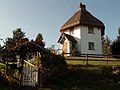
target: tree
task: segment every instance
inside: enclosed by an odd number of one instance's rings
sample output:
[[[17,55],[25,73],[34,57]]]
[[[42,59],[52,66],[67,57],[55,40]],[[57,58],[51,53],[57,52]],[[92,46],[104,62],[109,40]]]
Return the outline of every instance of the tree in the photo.
[[[25,38],[25,33],[20,29],[22,28],[19,28],[13,31],[13,36],[12,37],[8,37],[5,42],[5,46],[4,44],[5,48],[3,51],[5,51],[3,54],[3,56],[7,56],[3,59],[7,59],[9,61],[10,60],[11,61],[15,61],[16,55],[17,53],[18,55],[17,50],[15,51],[14,49],[19,47],[29,41],[28,38]],[[19,52],[22,53],[24,52]]]
[[[111,48],[110,50],[111,41],[109,37],[107,35],[105,38],[103,38],[102,46],[103,50],[103,54],[107,55],[105,54],[111,54]]]
[[[36,39],[39,39],[41,42],[43,39],[43,37],[41,33],[38,33]]]
[[[42,60],[43,72],[43,83],[45,86],[48,85],[52,84],[56,84],[57,80],[58,81],[61,76],[65,76],[64,75],[67,71],[67,66],[66,61],[65,61],[63,56],[59,55],[57,55],[53,53],[49,52],[51,53],[47,53],[43,54],[43,59],[42,57],[43,62]]]
[[[15,48],[15,47],[23,44],[28,41],[29,41],[28,38],[25,38],[25,32],[23,32],[21,28],[19,28],[13,31],[13,36],[12,37],[8,37],[6,40],[5,45],[6,43],[5,47],[6,46],[8,50]]]
[[[55,54],[57,54],[57,51],[55,49],[55,45],[51,45],[51,47],[46,48],[51,52]]]
[[[25,32],[22,32],[21,28],[19,28],[13,31],[13,40],[20,39],[24,38],[25,36]]]
[[[25,53],[26,48],[24,46],[24,50],[23,50],[22,45],[23,45],[27,42],[30,41],[26,38],[25,37],[25,33],[23,32],[22,31],[20,28],[17,29],[13,31],[13,36],[12,37],[8,37],[5,42],[4,45],[5,43],[4,48],[0,49],[2,50],[0,51],[2,60],[4,60],[5,63],[12,61],[15,61],[13,62],[17,61],[16,56],[16,55],[20,55],[21,57],[20,56],[21,62],[22,67],[23,65],[23,63],[22,63],[24,59],[22,58],[25,58],[27,53]],[[8,67],[8,64],[6,64],[6,67]],[[20,52],[22,50],[24,51]],[[6,70],[7,72],[7,69]]]
[[[65,61],[63,56],[57,55],[52,53],[48,50],[44,48],[45,44],[44,45],[42,34],[38,33],[38,35],[36,37],[35,42],[34,40],[30,41],[28,40],[30,39],[25,38],[25,33],[20,29],[15,30],[17,31],[13,31],[13,37],[10,37],[6,39],[5,48],[1,48],[0,54],[2,54],[1,57],[5,59],[4,60],[8,61],[11,60],[11,61],[16,60],[17,63],[17,59],[16,56],[19,56],[20,66],[16,66],[15,70],[16,68],[19,72],[21,76],[21,81],[22,79],[22,75],[23,75],[22,71],[24,66],[24,60],[30,60],[32,56],[32,59],[36,54],[36,53],[40,54],[40,59],[37,60],[39,60],[38,65],[39,63],[38,68],[39,68],[38,71],[38,75],[39,77],[37,78],[42,78],[43,82],[39,82],[42,83],[46,84],[50,81],[51,83],[50,79],[51,80],[55,81],[53,79],[57,78],[57,76],[61,76],[65,71],[67,69],[67,65]]]
[[[36,37],[35,42],[38,46],[40,46],[44,47],[45,45],[44,41],[43,43],[43,38],[41,33],[38,33]]]
[[[118,34],[117,39],[119,39],[120,41],[120,28],[118,28]]]
[[[118,35],[116,40],[114,40],[111,46],[113,56],[114,55],[120,55],[120,28],[118,28]],[[117,56],[117,58],[118,58],[118,57]],[[120,57],[119,56],[119,58],[120,58]]]

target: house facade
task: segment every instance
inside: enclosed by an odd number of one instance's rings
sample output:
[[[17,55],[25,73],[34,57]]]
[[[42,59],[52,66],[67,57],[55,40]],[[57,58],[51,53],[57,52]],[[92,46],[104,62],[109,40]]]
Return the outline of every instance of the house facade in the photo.
[[[101,21],[95,17],[89,12],[86,10],[86,6],[83,4],[81,2],[76,13],[62,26],[60,30],[61,34],[59,39],[58,42],[59,44],[60,42],[60,47],[64,53],[69,53],[74,52],[72,51],[78,52],[82,54],[87,54],[85,53],[92,54],[102,54],[102,36],[104,35],[104,31],[105,27],[102,21]]]

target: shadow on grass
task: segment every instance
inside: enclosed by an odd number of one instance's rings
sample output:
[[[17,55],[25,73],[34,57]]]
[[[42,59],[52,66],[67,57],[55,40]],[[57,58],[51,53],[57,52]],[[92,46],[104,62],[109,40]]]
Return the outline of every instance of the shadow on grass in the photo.
[[[103,72],[103,69],[106,67],[98,66],[93,66],[91,65],[87,66],[83,66],[79,65],[77,66],[70,66],[68,67],[68,71],[62,76],[55,79],[51,79],[54,80],[51,82],[53,82],[50,86],[51,89],[52,87],[52,90],[120,90],[120,85],[117,81],[117,83],[113,81],[113,79],[109,77],[111,76],[109,72],[110,71],[110,67],[108,67],[104,70],[106,70],[106,72]]]

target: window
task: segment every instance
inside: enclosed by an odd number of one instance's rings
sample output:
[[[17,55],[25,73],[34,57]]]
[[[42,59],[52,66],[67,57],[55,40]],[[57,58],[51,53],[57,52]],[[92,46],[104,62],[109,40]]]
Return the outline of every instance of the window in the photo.
[[[89,42],[88,45],[89,50],[95,50],[95,46],[94,42]]]
[[[90,34],[94,34],[94,27],[88,27],[88,33]]]
[[[70,31],[70,35],[74,34],[74,28],[71,28]]]
[[[72,29],[71,34],[74,34],[74,30],[73,31]]]

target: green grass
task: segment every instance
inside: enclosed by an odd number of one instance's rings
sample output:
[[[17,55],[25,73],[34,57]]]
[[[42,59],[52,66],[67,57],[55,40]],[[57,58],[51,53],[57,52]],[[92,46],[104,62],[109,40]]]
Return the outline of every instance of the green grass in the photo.
[[[88,64],[91,65],[102,65],[106,66],[107,64],[107,66],[118,65],[116,66],[120,65],[120,59],[110,58],[108,58],[108,62],[107,63],[106,58],[88,58]],[[86,57],[67,57],[65,58],[68,65],[86,65],[87,64]]]
[[[45,85],[43,89],[35,88],[30,89],[32,88],[28,89],[31,90],[120,90],[120,77],[116,77],[112,76],[111,71],[112,65],[116,65],[119,66],[120,64],[120,62],[112,61],[107,63],[106,61],[89,61],[87,66],[86,64],[86,61],[80,60],[82,61],[78,60],[66,60],[66,61],[68,65],[68,70],[61,75],[63,76],[55,77],[53,75],[53,77],[50,82],[52,82],[48,85],[46,87]],[[2,90],[6,87],[0,86],[1,87],[3,88],[1,89],[0,87],[0,90]],[[1,81],[5,79],[1,79],[0,81],[1,86],[2,85],[1,82],[2,83]],[[102,58],[97,58],[97,60],[99,60]],[[12,90],[14,90],[14,88],[9,88]],[[27,89],[29,88],[25,89],[24,90],[29,90]],[[76,59],[78,58],[76,57],[75,57]],[[22,88],[20,89],[23,90]],[[83,59],[82,57],[81,59]],[[111,60],[113,60],[112,58]],[[3,64],[2,66],[4,66]]]
[[[116,65],[114,66],[119,66],[120,64],[120,60],[119,62],[115,61],[109,61],[108,63],[105,61],[88,61],[88,64],[91,65],[102,65],[107,66],[105,65],[109,66]],[[66,60],[67,64],[70,65],[86,65],[86,61],[74,60]]]
[[[68,67],[68,71],[65,72],[61,77],[57,77],[52,79],[52,83],[48,86],[46,86],[42,89],[36,88],[30,88],[22,89],[24,88],[18,89],[16,87],[16,89],[8,87],[10,88],[6,89],[6,87],[2,87],[0,90],[10,90],[8,89],[15,90],[29,90],[27,89],[32,90],[120,90],[120,83],[118,82],[114,82],[114,79],[113,81],[111,74],[110,76],[111,71],[110,70],[111,66],[103,66],[87,65],[89,66],[81,65],[69,65]],[[0,79],[0,83],[2,83],[1,81]]]
[[[89,65],[91,66],[77,65],[71,65],[67,68],[69,68],[68,72],[65,74],[60,78],[59,78],[55,81],[54,82],[53,86],[52,84],[51,86],[52,90],[120,90],[120,83],[116,82],[113,81],[115,80],[113,80],[109,70],[112,67],[108,66],[95,66]]]
[[[88,60],[88,65],[86,65],[86,61],[85,59],[87,58],[83,57],[67,57],[71,59],[69,60],[70,59],[66,60],[66,61],[69,66],[68,69],[70,70],[65,74],[67,75],[63,75],[63,77],[57,80],[58,82],[58,84],[55,84],[51,86],[52,88],[52,90],[120,90],[120,77],[117,77],[117,81],[116,82],[116,77],[112,76],[112,74],[110,73],[112,73],[111,69],[113,65],[118,66],[120,65],[120,61],[116,61],[120,59],[110,58],[108,58],[108,60],[112,60],[107,63],[106,61],[100,61],[102,60],[106,60],[106,58],[88,58],[92,61],[89,61]],[[71,60],[75,58],[76,60]],[[81,60],[77,60],[78,58]],[[97,61],[95,61],[95,60],[99,60]],[[94,61],[93,61],[91,60],[94,60]]]

